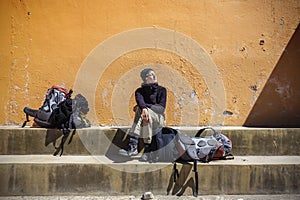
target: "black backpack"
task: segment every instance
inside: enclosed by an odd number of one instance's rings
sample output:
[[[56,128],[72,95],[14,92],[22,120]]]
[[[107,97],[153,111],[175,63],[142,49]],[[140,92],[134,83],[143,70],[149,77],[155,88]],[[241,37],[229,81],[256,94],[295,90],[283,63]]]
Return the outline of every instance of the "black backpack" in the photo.
[[[62,102],[58,105],[57,109],[54,110],[49,120],[50,123],[54,125],[59,129],[63,130],[63,134],[60,145],[54,148],[56,148],[56,150],[53,155],[56,156],[60,151],[60,157],[63,153],[64,147],[64,143],[65,143],[68,137],[71,132],[71,129],[73,129],[72,133],[68,142],[69,145],[72,141],[72,139],[76,132],[76,129],[91,127],[90,121],[89,121],[86,116],[89,110],[88,103],[88,102],[85,97],[80,94],[77,94],[74,99],[68,98]],[[54,145],[55,147],[55,142]]]
[[[152,136],[152,141],[149,148],[148,157],[147,157],[149,162],[156,162],[160,161],[161,162],[171,162],[175,161],[178,157],[178,152],[174,151],[176,147],[175,146],[175,141],[178,131],[172,128],[168,127],[161,127],[163,128],[159,128],[156,130],[156,134]]]
[[[60,157],[63,153],[64,145],[67,139],[71,132],[71,129],[73,129],[71,136],[69,140],[68,144],[70,144],[75,133],[77,128],[81,128],[90,127],[90,123],[86,116],[89,110],[88,102],[84,96],[80,94],[77,94],[74,99],[70,99],[73,92],[72,90],[68,91],[60,86],[54,86],[48,89],[43,105],[37,110],[26,107],[23,109],[26,115],[26,119],[21,127],[24,127],[29,120],[29,116],[34,117],[34,122],[39,126],[45,128],[56,128],[62,131],[63,134],[60,145],[54,148],[57,148],[53,155],[56,156],[60,151]],[[55,140],[53,143],[55,147]]]
[[[195,144],[191,137],[181,133],[179,130],[174,129],[170,127],[164,127],[157,129],[156,134],[152,136],[152,141],[149,148],[147,157],[149,162],[164,162],[185,161],[190,161],[199,159],[197,155],[196,150]]]

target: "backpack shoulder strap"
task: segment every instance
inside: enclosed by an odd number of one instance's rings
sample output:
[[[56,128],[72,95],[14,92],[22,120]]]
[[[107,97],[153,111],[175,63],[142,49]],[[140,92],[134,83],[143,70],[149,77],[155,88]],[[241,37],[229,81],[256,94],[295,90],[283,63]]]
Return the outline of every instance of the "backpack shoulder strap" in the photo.
[[[196,137],[200,137],[200,136],[204,131],[206,128],[203,128],[199,130],[198,131],[195,136]]]
[[[55,147],[56,150],[53,155],[56,156],[59,154],[60,151],[60,157],[63,154],[64,150],[64,145],[67,140],[68,136],[69,136],[71,131],[69,130],[71,129],[64,130],[63,128],[63,134],[60,145],[57,147]],[[74,135],[75,135],[76,129],[74,129],[70,138],[68,144],[70,144]]]
[[[213,128],[211,127],[203,127],[205,128],[200,128],[202,129],[198,130],[195,136],[196,137],[200,137],[203,132],[208,129],[212,130],[214,133],[214,134],[218,132]]]
[[[30,122],[29,117],[29,116],[26,112],[26,120],[23,122],[22,127],[23,128],[26,126],[27,122]]]

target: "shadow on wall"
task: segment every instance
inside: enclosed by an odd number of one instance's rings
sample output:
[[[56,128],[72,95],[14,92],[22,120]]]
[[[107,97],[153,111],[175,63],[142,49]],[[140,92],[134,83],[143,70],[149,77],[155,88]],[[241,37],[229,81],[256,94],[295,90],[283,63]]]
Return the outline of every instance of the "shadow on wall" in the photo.
[[[300,35],[299,24],[297,28],[280,58],[261,93],[246,120],[243,126],[254,127],[300,127],[300,76]]]

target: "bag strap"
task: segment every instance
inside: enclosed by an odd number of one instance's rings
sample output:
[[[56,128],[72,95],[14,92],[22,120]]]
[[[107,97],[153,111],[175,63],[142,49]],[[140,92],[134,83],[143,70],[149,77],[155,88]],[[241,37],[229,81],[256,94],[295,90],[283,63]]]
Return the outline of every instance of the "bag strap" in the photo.
[[[204,128],[200,129],[196,134],[195,137],[200,137],[200,136],[204,131],[206,128]]]
[[[64,145],[71,131],[70,129],[73,127],[69,127],[65,128],[64,125],[62,130],[63,132],[63,136],[61,140],[61,142],[59,146],[60,147],[55,147],[56,150],[53,155],[56,156],[60,151],[60,157],[63,153],[64,149]],[[66,99],[70,99],[73,92],[73,91],[74,90],[70,89],[66,96]],[[68,143],[69,144],[70,144],[76,132],[76,127],[73,131]],[[69,123],[68,123],[69,125],[71,124]]]
[[[71,88],[68,93],[66,95],[66,99],[71,98],[71,96],[73,92],[73,90]]]
[[[23,128],[24,128],[28,121],[29,122],[30,122],[29,117],[29,116],[26,112],[26,120],[23,122],[22,127]]]
[[[200,135],[205,131],[203,130],[210,129],[214,132],[214,135],[217,131],[213,128],[211,127],[205,127],[201,129],[196,133],[195,137],[200,137]]]
[[[179,172],[177,168],[176,162],[173,162],[173,182],[176,182],[179,177]]]
[[[60,156],[62,156],[64,149],[64,145],[67,140],[68,136],[69,136],[71,131],[70,130],[70,129],[65,130],[64,128],[63,131],[63,137],[62,137],[60,145],[57,147],[55,147],[56,150],[53,155],[56,156],[59,154],[60,151]],[[69,145],[72,141],[74,134],[75,136],[76,130],[75,128],[72,132],[72,133],[68,142]],[[54,145],[56,144],[54,143],[53,143]]]
[[[49,112],[51,110],[50,106],[50,102],[49,102],[51,94],[52,93],[54,88],[49,88],[46,94],[45,99],[42,105],[39,109],[41,110],[41,109],[46,106],[49,108]]]
[[[72,141],[73,137],[74,136],[76,132],[76,127],[73,131],[68,143],[69,145]]]
[[[63,137],[62,137],[60,145],[57,147],[55,147],[56,150],[53,155],[56,156],[57,156],[59,152],[61,152],[60,155],[60,157],[63,153],[64,147],[64,143],[66,142],[67,138],[69,135],[70,131],[68,129],[67,131],[63,130]]]
[[[198,196],[199,184],[199,179],[197,165],[197,160],[194,160],[193,163],[193,168],[195,179],[195,191],[193,192],[193,196],[196,197]]]
[[[193,160],[193,169],[195,180],[195,186],[193,192],[193,196],[196,197],[198,196],[199,188],[199,178],[197,166],[198,161],[197,160]],[[174,162],[173,163],[173,174],[172,172],[173,178],[173,182],[175,183],[179,177],[179,173],[177,167],[176,161]],[[181,164],[186,164],[189,162],[184,162]]]

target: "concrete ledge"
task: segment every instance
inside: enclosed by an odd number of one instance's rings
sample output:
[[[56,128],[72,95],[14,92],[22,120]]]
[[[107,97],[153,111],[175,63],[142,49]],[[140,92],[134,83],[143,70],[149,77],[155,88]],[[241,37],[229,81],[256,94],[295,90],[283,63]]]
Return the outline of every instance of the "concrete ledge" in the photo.
[[[60,196],[52,195],[50,196],[12,196],[14,197],[8,196],[4,196],[0,197],[0,200],[68,200],[72,199],[77,200],[141,200],[141,195],[126,195],[110,196],[112,195],[106,196],[91,195],[69,196]],[[250,200],[295,200],[300,199],[300,194],[282,194],[278,195],[201,195],[196,199],[207,200],[243,200],[241,199]],[[178,200],[182,199],[185,200],[195,200],[196,198],[192,196],[189,196],[185,195],[180,197],[173,195],[158,195],[154,194],[154,196],[155,200]]]
[[[37,155],[0,155],[0,164],[42,164],[46,165],[51,164],[97,164],[95,165],[101,164],[121,166],[124,165],[133,164],[138,166],[142,166],[146,164],[153,165],[159,165],[166,166],[172,163],[166,162],[155,162],[157,163],[140,162],[138,156],[132,158],[125,161],[120,162],[116,162],[112,160],[105,156],[63,156]],[[222,160],[212,161],[208,163],[203,163],[199,162],[199,165],[203,166],[204,165],[282,165],[280,164],[289,165],[300,165],[300,156],[236,156],[231,160]],[[139,172],[134,170],[132,173]]]
[[[216,127],[219,129],[233,141],[233,155],[268,155],[272,156],[279,155],[299,155],[300,137],[300,128],[256,128],[234,127]],[[130,127],[91,127],[93,128],[82,129],[78,130],[71,144],[65,147],[64,155],[101,155],[114,154],[118,149],[126,147],[127,143],[127,134]],[[6,127],[0,127],[1,142],[0,140],[0,155],[6,155],[15,154],[15,155],[38,154],[45,154],[50,155],[54,152],[54,148],[51,143],[46,147],[45,145],[46,141],[50,142],[52,138],[56,138],[61,135],[60,131],[53,129],[34,128]],[[172,127],[180,130],[183,133],[193,136],[201,127]],[[59,145],[60,140],[56,141]]]
[[[151,191],[156,194],[178,194],[191,195],[194,184],[194,178],[192,170],[192,165],[186,164],[184,165],[178,164],[179,173],[179,177],[176,183],[173,182],[172,169],[173,166],[169,163],[144,163],[140,162],[135,159],[129,161],[117,163],[104,156],[68,156],[58,157],[43,155],[18,155],[12,156],[2,155],[0,158],[0,174],[1,178],[0,187],[0,196],[21,195],[79,195],[83,193],[91,195],[139,195],[146,191]],[[236,156],[234,160],[218,161],[198,164],[199,176],[199,191],[201,195],[227,194],[300,194],[300,156]]]

